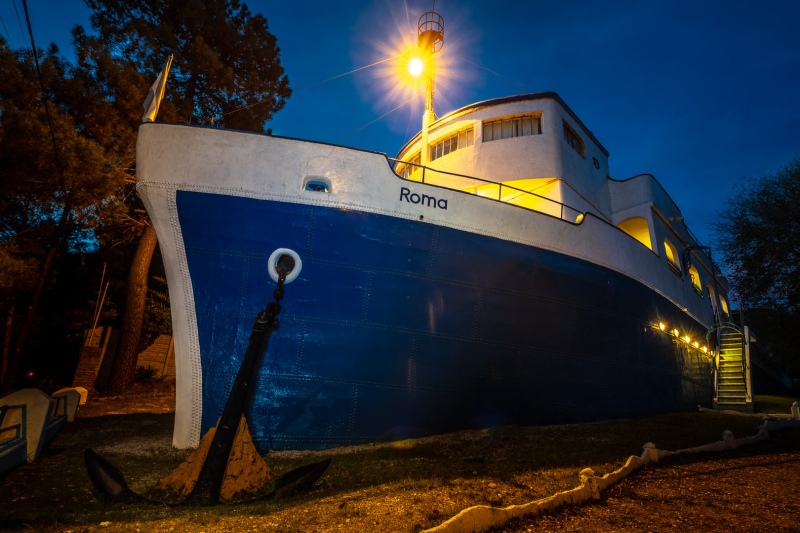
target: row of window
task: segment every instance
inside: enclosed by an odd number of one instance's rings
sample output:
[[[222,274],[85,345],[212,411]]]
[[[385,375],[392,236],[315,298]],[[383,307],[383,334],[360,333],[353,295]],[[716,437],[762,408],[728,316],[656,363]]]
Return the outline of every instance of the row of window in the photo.
[[[483,123],[483,142],[517,137],[541,134],[541,118],[537,116],[526,116]]]
[[[483,142],[487,142],[523,136],[537,135],[542,133],[541,117],[531,115],[497,120],[483,123]],[[474,129],[470,127],[443,138],[428,147],[429,151],[429,161],[433,161],[458,150],[474,144]],[[565,142],[583,157],[587,157],[585,145],[579,135],[564,121],[563,128]],[[420,159],[418,155],[409,162],[418,164]],[[593,162],[594,166],[599,169],[599,163],[595,158]],[[414,172],[407,167],[404,171],[404,178],[407,172]]]
[[[453,134],[444,138],[435,144],[430,146],[430,155],[429,160],[433,161],[450,153],[474,144],[474,131],[471,126],[470,128]]]
[[[620,222],[617,227],[629,235],[637,240],[649,249],[653,249],[650,238],[650,233],[647,220],[642,217],[637,216],[626,219]],[[664,251],[669,269],[679,277],[683,277],[680,259],[677,249],[668,238],[663,240]],[[696,267],[692,265],[688,270],[689,276],[694,292],[703,298],[703,289],[699,272]],[[719,296],[720,306],[725,314],[728,315],[727,304],[724,298]],[[712,302],[714,301],[713,294],[713,289],[709,283],[706,288]]]
[[[667,258],[669,268],[678,276],[682,278],[682,272],[680,263],[678,259],[677,249],[669,240],[665,238],[664,243],[665,254]],[[694,292],[703,298],[703,292],[700,275],[698,269],[693,265],[688,266],[688,273]],[[719,295],[719,302],[722,313],[727,316],[729,312],[726,300],[723,296]],[[706,287],[710,300],[714,302],[714,290],[709,282]]]

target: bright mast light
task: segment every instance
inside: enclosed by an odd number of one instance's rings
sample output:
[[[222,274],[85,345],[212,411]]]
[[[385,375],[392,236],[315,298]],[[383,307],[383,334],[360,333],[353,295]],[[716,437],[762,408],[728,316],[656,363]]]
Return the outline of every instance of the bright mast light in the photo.
[[[408,65],[409,73],[413,76],[417,77],[421,75],[424,69],[423,61],[418,58],[412,58]]]

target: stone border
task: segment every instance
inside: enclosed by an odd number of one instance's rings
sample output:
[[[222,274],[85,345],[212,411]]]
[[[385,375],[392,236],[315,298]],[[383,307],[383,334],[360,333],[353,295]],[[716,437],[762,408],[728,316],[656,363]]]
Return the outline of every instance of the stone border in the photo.
[[[763,417],[764,422],[756,435],[735,439],[731,430],[723,431],[722,440],[701,446],[673,451],[657,449],[655,445],[649,442],[644,445],[641,456],[630,456],[622,467],[599,478],[590,467],[580,471],[580,485],[573,489],[557,493],[552,496],[519,505],[513,505],[503,508],[480,505],[467,508],[438,526],[426,530],[421,533],[477,533],[493,527],[500,526],[516,518],[539,513],[569,504],[574,505],[598,499],[603,491],[648,464],[657,463],[665,457],[680,454],[732,450],[744,445],[748,445],[769,439],[769,432],[787,429],[800,429],[800,406],[795,402],[789,419],[782,417],[778,420],[768,415]]]

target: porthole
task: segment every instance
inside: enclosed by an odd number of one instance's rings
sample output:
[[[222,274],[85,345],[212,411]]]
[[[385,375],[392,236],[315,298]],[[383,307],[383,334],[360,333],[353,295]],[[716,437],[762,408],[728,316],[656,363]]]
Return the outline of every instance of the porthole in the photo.
[[[306,178],[303,189],[307,191],[326,193],[330,193],[330,184],[325,180],[318,178]]]

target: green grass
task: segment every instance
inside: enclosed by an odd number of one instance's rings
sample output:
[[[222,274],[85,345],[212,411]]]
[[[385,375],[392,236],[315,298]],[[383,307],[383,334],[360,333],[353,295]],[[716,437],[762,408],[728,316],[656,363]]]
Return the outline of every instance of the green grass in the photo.
[[[790,413],[792,404],[796,401],[800,403],[800,395],[792,396],[758,395],[754,397],[755,411],[761,413]]]
[[[135,491],[148,492],[178,465],[188,453],[169,450],[174,415],[121,415],[80,419],[64,428],[51,446],[63,451],[48,454],[33,464],[23,465],[0,480],[0,530],[33,527],[48,531],[206,531],[416,531],[436,525],[466,507],[477,504],[506,505],[523,503],[577,486],[579,471],[588,466],[600,474],[619,468],[628,456],[641,454],[643,443],[652,442],[660,449],[679,450],[720,440],[723,430],[731,430],[737,438],[755,434],[761,421],[757,416],[691,412],[656,415],[634,419],[559,426],[504,427],[455,434],[447,439],[404,441],[348,453],[332,452],[332,467],[309,493],[284,500],[207,508],[173,508],[136,505],[104,505],[95,499],[81,459],[84,447],[94,447],[120,468]],[[276,454],[265,457],[277,476],[299,465],[319,460],[318,454],[291,456]],[[756,397],[758,409],[787,412],[795,398]]]

